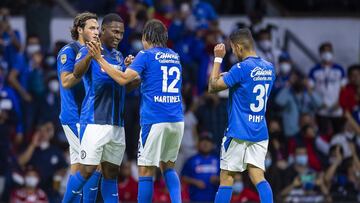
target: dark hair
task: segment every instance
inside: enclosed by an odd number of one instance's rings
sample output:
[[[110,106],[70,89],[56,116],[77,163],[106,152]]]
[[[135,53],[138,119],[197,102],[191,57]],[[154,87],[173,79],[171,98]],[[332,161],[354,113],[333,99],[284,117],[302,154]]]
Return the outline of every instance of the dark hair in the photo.
[[[229,37],[231,42],[234,44],[240,44],[247,50],[253,50],[254,48],[254,41],[251,32],[248,28],[241,28],[243,29],[238,29],[232,32]]]
[[[353,72],[358,71],[360,71],[360,64],[353,64],[355,65],[350,65],[352,66],[348,67],[347,74],[349,77],[352,73],[353,75]]]
[[[161,21],[157,20],[149,20],[145,25],[143,31],[143,36],[146,41],[153,45],[165,47],[168,39],[168,33],[167,29],[163,23]]]
[[[122,23],[124,22],[123,20],[118,14],[114,13],[111,13],[104,16],[104,17],[101,25],[104,26],[102,25],[107,25],[111,23],[112,22],[118,22]]]
[[[333,50],[332,44],[329,42],[326,42],[322,43],[319,47],[319,51],[320,53],[324,51],[326,48],[331,48],[329,49]]]
[[[71,29],[71,36],[73,40],[78,40],[79,36],[78,30],[77,30],[80,26],[80,28],[84,28],[87,20],[92,19],[98,20],[98,18],[96,14],[88,12],[84,12],[79,14],[74,18],[73,27]]]

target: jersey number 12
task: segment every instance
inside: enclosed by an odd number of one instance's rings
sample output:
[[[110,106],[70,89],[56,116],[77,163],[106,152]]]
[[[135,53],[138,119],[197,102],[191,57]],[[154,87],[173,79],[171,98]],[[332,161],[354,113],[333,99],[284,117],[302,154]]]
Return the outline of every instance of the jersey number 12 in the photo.
[[[168,67],[166,66],[161,66],[161,70],[163,71],[163,77],[162,88],[162,92],[175,93],[179,93],[179,89],[174,87],[176,86],[176,85],[180,79],[181,74],[179,68],[175,66],[171,67],[168,71]],[[176,74],[176,75],[175,79],[171,82],[169,86],[167,85],[168,83],[168,75],[173,76],[172,75]]]

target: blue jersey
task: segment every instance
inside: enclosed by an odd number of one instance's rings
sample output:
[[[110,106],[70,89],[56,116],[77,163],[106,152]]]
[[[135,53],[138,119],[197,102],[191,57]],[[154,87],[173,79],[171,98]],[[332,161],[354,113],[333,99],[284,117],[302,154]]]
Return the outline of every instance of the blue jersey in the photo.
[[[83,93],[83,85],[84,84],[80,83],[71,88],[67,89],[60,85],[61,109],[59,118],[62,125],[73,125],[79,123],[79,119]],[[74,69],[75,60],[77,52],[82,46],[77,42],[72,42],[63,47],[59,52],[57,58],[57,68],[58,78],[61,82],[61,73],[66,72],[72,73]]]
[[[141,117],[140,122],[141,125],[165,122],[176,122],[183,121],[184,117],[182,107],[181,87],[182,79],[182,69],[178,54],[168,48],[157,47],[139,52],[130,66],[130,68],[137,72],[141,77],[142,82],[141,87],[141,102],[140,113]]]
[[[192,178],[203,181],[206,186],[203,190],[193,185],[189,185],[189,193],[191,201],[202,202],[214,202],[216,192],[218,188],[218,185],[215,185],[210,182],[212,176],[219,176],[220,170],[219,163],[220,165],[219,157],[212,155],[205,156],[198,154],[187,160],[182,170],[182,175],[187,177]]]
[[[267,102],[275,77],[275,70],[272,64],[258,57],[249,57],[241,62],[234,65],[227,74],[225,74],[223,78],[226,85],[228,86],[229,90],[228,117],[229,115],[228,127],[225,133],[226,136],[236,138],[242,140],[256,142],[268,139],[268,134],[265,116]]]
[[[109,125],[124,126],[124,120],[123,116],[124,110],[125,88],[116,82],[100,67],[99,63],[92,59],[87,72],[83,78],[86,94],[82,106],[80,118],[80,124],[92,124]],[[125,66],[123,57],[121,53],[115,49],[109,50],[104,47],[102,53],[102,57],[114,68],[125,72]],[[88,49],[84,46],[80,51],[77,57],[76,64],[88,54]]]

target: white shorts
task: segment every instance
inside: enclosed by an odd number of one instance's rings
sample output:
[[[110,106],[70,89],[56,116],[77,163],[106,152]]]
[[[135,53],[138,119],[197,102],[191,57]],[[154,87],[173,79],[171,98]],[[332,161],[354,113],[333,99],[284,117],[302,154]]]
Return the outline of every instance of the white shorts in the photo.
[[[98,165],[102,162],[109,162],[116,165],[120,165],[122,161],[124,155],[125,149],[125,134],[124,127],[109,125],[87,124],[83,130],[83,134],[80,143],[80,163],[87,165]]]
[[[244,172],[247,168],[247,164],[253,165],[265,171],[265,161],[268,145],[268,140],[257,142],[253,142],[245,141],[234,138],[226,137],[226,135],[223,139],[221,150],[221,154],[220,167],[221,169],[236,172]]]
[[[72,125],[62,125],[64,132],[69,144],[70,163],[72,166],[72,164],[76,164],[80,162],[79,158],[80,146],[80,142],[79,137],[80,125],[78,124],[74,124]]]
[[[170,161],[175,162],[177,158],[183,135],[184,129],[184,122],[175,122],[171,123],[161,123],[145,125],[142,126],[141,129],[139,141],[138,160],[138,166],[155,166],[159,167],[159,162],[161,161],[166,162]]]

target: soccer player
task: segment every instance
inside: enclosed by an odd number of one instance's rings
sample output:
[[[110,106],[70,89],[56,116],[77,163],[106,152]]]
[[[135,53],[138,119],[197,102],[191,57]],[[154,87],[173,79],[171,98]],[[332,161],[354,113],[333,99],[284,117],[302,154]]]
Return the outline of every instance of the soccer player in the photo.
[[[233,32],[230,36],[230,44],[233,52],[241,62],[234,64],[228,73],[220,74],[220,66],[223,58],[226,52],[224,44],[219,44],[215,46],[214,51],[215,60],[209,81],[209,93],[215,93],[229,88],[228,121],[228,127],[225,132],[221,149],[220,171],[220,185],[215,199],[215,203],[223,203],[230,202],[235,173],[248,170],[249,175],[252,182],[257,188],[262,203],[268,203],[273,202],[273,198],[271,187],[264,177],[265,165],[265,157],[267,152],[268,142],[268,133],[265,115],[267,100],[270,94],[275,76],[274,66],[256,55],[253,39],[251,33],[248,29],[240,29]]]
[[[174,168],[182,138],[184,129],[181,90],[182,76],[181,78],[182,69],[178,54],[166,47],[168,37],[168,33],[166,28],[162,22],[157,20],[149,20],[145,26],[142,35],[142,42],[145,50],[139,52],[133,61],[126,70],[122,72],[113,68],[101,57],[98,61],[104,70],[116,81],[122,85],[129,83],[140,76],[141,80],[141,91],[142,97],[140,110],[141,116],[141,130],[139,142],[138,162],[139,168],[139,179],[138,202],[143,203],[151,202],[153,193],[153,178],[155,174],[156,167],[160,167],[163,174],[173,203],[177,203],[181,202],[180,182],[177,174]]]
[[[98,28],[99,28],[96,14],[85,12],[79,14],[75,17],[71,31],[71,35],[74,41],[68,44],[61,49],[57,57],[58,77],[61,84],[60,88],[61,104],[61,111],[59,117],[69,144],[71,170],[71,174],[74,175],[79,169],[79,155],[80,151],[79,128],[80,111],[81,107],[83,91],[83,85],[81,81],[81,78],[77,72],[80,70],[74,70],[75,58],[81,47],[88,41],[95,40],[98,36],[99,33]],[[84,187],[82,193],[74,194],[70,191],[67,191],[64,196],[64,201],[73,197],[73,202],[80,202],[81,196],[83,194],[83,202],[95,202],[97,194],[97,187],[100,175],[100,172],[95,172],[91,178]]]
[[[80,123],[81,127],[80,132],[80,171],[70,178],[67,190],[77,192],[81,191],[81,188],[94,172],[100,163],[103,175],[101,183],[101,193],[105,202],[118,202],[117,183],[117,177],[120,164],[122,160],[125,149],[125,138],[123,116],[123,109],[125,92],[124,88],[111,79],[101,68],[99,63],[92,59],[96,57],[104,58],[114,69],[121,71],[125,70],[124,60],[121,54],[116,49],[123,36],[124,30],[124,26],[123,21],[119,15],[115,14],[109,14],[103,17],[101,28],[101,34],[100,39],[102,46],[101,48],[99,40],[94,40],[85,44],[87,45],[78,52],[75,68],[82,67],[78,68],[85,71],[78,73],[81,75],[85,73],[83,78],[85,87],[86,94],[82,106],[80,118]],[[87,71],[84,67],[88,67]]]

